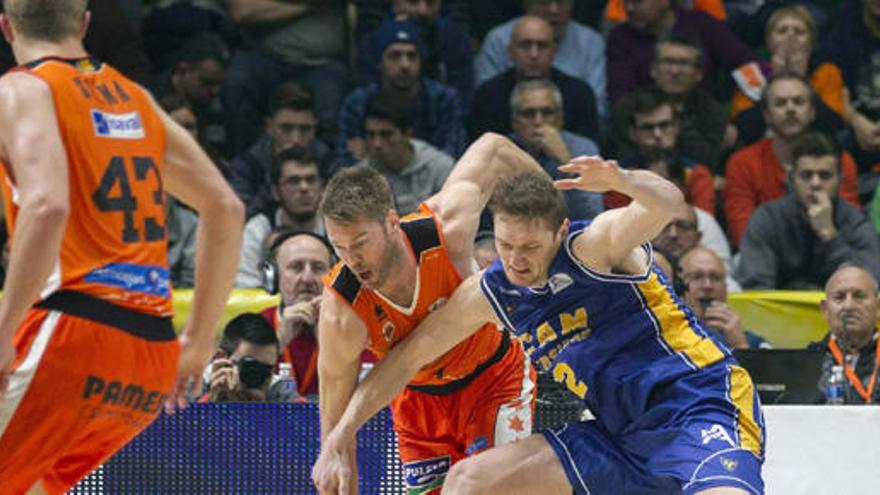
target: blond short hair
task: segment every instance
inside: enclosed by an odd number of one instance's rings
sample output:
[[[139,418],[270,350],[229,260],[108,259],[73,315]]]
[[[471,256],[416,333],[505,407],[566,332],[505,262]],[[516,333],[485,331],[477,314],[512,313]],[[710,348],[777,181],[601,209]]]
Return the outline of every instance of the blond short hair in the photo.
[[[345,168],[334,175],[325,188],[319,207],[319,213],[323,216],[339,223],[349,224],[363,220],[374,220],[382,224],[389,210],[394,209],[394,198],[387,180],[377,171],[369,166],[359,165],[349,168]]]
[[[5,0],[4,5],[5,14],[19,35],[31,39],[53,41],[59,41],[72,36],[80,36],[82,16],[87,7],[87,0]]]
[[[810,46],[815,46],[817,33],[817,28],[815,20],[811,13],[805,6],[798,4],[793,4],[777,8],[770,16],[765,26],[765,40],[768,39],[772,31],[781,20],[786,17],[791,17],[799,20],[804,23],[808,33]]]

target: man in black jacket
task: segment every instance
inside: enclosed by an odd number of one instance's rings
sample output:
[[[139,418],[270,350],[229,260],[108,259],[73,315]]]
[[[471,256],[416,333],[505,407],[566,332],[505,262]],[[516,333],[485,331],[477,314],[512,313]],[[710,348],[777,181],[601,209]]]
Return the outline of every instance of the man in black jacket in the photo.
[[[833,139],[819,132],[809,132],[794,143],[789,192],[782,198],[762,205],[751,216],[740,246],[741,257],[736,274],[738,280],[745,289],[817,289],[823,286],[837,267],[845,261],[861,263],[876,279],[880,274],[880,241],[867,216],[838,197],[837,192],[841,178],[840,151]]]
[[[589,85],[552,67],[556,46],[552,27],[543,19],[532,16],[524,16],[516,26],[511,36],[508,51],[514,66],[481,84],[476,91],[470,114],[469,128],[472,138],[489,131],[507,135],[512,131],[511,126],[510,97],[516,84],[521,81],[539,79],[549,79],[559,88],[564,104],[564,116],[563,129],[591,138],[599,142],[599,128],[595,96]]]
[[[833,366],[845,364],[846,368],[853,370],[857,379],[850,379],[847,372],[844,377],[845,383],[843,396],[845,403],[877,403],[880,399],[880,383],[877,378],[880,363],[877,359],[880,342],[878,338],[877,320],[880,315],[880,297],[878,293],[877,279],[863,267],[852,263],[844,263],[832,275],[825,287],[825,298],[820,303],[820,308],[831,330],[821,342],[810,344],[811,348],[824,350],[826,354],[819,383],[820,390],[824,390]]]

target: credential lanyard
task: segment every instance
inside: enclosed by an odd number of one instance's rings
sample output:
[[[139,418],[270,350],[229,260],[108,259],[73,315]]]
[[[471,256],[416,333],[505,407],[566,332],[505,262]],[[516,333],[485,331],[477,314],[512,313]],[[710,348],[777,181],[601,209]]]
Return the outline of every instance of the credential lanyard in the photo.
[[[872,404],[872,399],[871,395],[874,390],[878,373],[880,369],[880,338],[876,338],[877,342],[875,353],[875,362],[873,371],[866,391],[862,382],[853,369],[847,364],[843,362],[843,356],[835,337],[832,335],[829,339],[829,347],[836,362],[840,365],[844,367],[846,376],[849,381],[858,394],[864,399],[866,404]]]

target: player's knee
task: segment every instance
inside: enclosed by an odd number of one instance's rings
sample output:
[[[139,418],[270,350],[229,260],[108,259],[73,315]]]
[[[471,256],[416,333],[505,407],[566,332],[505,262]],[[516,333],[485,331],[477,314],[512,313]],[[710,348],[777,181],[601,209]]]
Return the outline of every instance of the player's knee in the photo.
[[[483,493],[488,493],[487,488],[490,482],[486,477],[486,470],[480,469],[479,464],[473,457],[462,461],[452,466],[446,478],[443,488],[442,495],[469,495]]]

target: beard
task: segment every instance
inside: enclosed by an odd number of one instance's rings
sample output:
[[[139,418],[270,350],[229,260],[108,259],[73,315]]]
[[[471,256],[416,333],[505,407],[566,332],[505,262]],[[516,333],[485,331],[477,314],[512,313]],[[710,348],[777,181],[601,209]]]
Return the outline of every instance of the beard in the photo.
[[[386,233],[386,241],[387,247],[384,251],[377,269],[375,287],[378,288],[385,284],[390,276],[394,267],[396,260],[402,259],[404,254],[400,245],[392,241]]]

